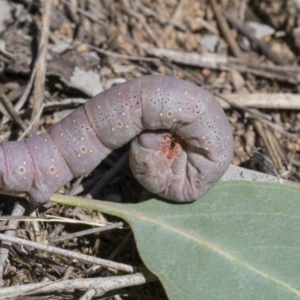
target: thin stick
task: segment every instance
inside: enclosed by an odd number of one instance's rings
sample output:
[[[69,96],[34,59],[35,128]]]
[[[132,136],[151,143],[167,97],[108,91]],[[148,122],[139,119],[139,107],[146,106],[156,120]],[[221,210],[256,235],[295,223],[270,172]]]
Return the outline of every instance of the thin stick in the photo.
[[[30,131],[31,134],[35,134],[38,129],[39,119],[36,118],[38,115],[41,109],[43,101],[46,70],[46,59],[48,42],[49,34],[50,22],[51,12],[52,0],[42,1],[43,5],[43,12],[41,34],[39,44],[39,51],[41,56],[37,65],[34,88],[33,97],[34,98],[33,109],[31,117],[31,122],[33,123],[32,127]]]
[[[215,0],[211,0],[208,2],[210,2],[212,9],[214,13],[219,26],[219,28],[228,44],[231,51],[234,56],[238,58],[242,58],[243,56],[232,34],[227,22],[226,21],[222,15],[221,10],[219,6],[216,2]]]
[[[17,102],[14,107],[18,113],[23,106],[28,97],[30,92],[35,78],[37,67],[38,64],[41,56],[42,50],[43,52],[44,47],[42,47],[37,56],[35,61],[34,66],[31,73],[30,78],[26,85],[25,89],[22,95]],[[7,119],[8,118],[4,117],[2,122],[5,123],[6,123]]]
[[[181,17],[182,17],[182,13],[184,5],[186,4],[186,0],[180,0],[171,18],[172,23],[173,22],[180,21]],[[169,25],[166,26],[162,35],[162,40],[165,41],[168,39],[169,35],[173,29],[173,26],[169,24]]]
[[[280,68],[274,66],[271,68],[265,64],[260,65],[235,58],[213,53],[210,53],[202,55],[195,52],[190,52],[173,50],[169,49],[159,48],[148,48],[144,50],[150,55],[158,57],[162,59],[166,58],[171,61],[182,64],[213,69],[229,71],[230,70],[236,70],[243,73],[250,73],[259,76],[275,80],[285,81],[294,84],[299,84],[300,80],[299,72],[300,68],[298,67],[291,67],[286,69],[281,66]],[[265,70],[261,69],[265,66]]]
[[[235,94],[229,94],[225,97],[232,102],[230,103],[235,103],[241,106],[245,107],[261,109],[273,109],[296,110],[300,110],[300,94],[282,93],[256,93],[252,94],[243,95]],[[231,106],[220,98],[216,97],[223,109],[227,109],[231,107]]]
[[[94,264],[98,264],[108,268],[112,268],[129,273],[133,273],[135,270],[135,268],[129,265],[128,265],[107,260],[78,253],[72,251],[66,250],[59,248],[30,241],[15,237],[10,237],[0,233],[0,240],[9,242],[16,243],[20,245],[31,247],[36,249],[53,253],[80,260],[90,263]]]
[[[159,63],[159,60],[155,58],[151,58],[143,57],[132,56],[126,55],[111,51],[105,50],[99,48],[89,44],[85,44],[87,47],[101,54],[106,56],[110,56],[122,59],[125,59],[133,61],[137,61],[154,62]]]
[[[22,130],[26,130],[26,126],[25,124],[16,111],[14,107],[10,101],[5,94],[1,91],[0,92],[0,99],[3,105],[14,121],[15,122],[17,123]]]
[[[21,285],[4,288],[0,290],[0,299],[4,299],[11,298],[27,294],[37,294],[71,290],[76,289],[88,289],[92,287],[96,290],[95,296],[101,296],[109,291],[130,286],[140,285],[146,283],[148,279],[150,281],[154,280],[149,276],[149,279],[145,277],[142,273],[135,273],[135,274],[102,278],[96,278],[64,280],[55,282],[47,282]]]
[[[185,25],[179,22],[173,21],[160,15],[150,8],[144,5],[139,1],[137,3],[137,7],[146,15],[151,16],[158,20],[162,25],[168,24],[183,31],[186,31],[187,29]]]
[[[97,233],[114,229],[121,228],[123,227],[123,223],[122,222],[118,222],[118,223],[113,224],[102,227],[98,227],[70,234],[63,236],[50,240],[50,243],[55,243],[57,242],[75,238],[75,237],[79,237],[91,234]]]
[[[144,16],[136,11],[133,11],[135,10],[129,8],[129,2],[126,1],[128,0],[122,0],[123,5],[122,8],[123,12],[124,12],[130,16],[136,18],[141,24],[154,44],[160,47],[162,46],[159,40],[156,35],[153,31],[151,27],[149,26],[145,20]]]
[[[30,124],[24,131],[20,137],[19,136],[18,140],[23,140],[26,136],[30,134],[31,130],[36,123],[40,118],[40,117],[42,114],[44,106],[44,103],[43,103],[38,113],[35,117],[33,121]]]
[[[77,12],[86,17],[92,21],[103,26],[104,26],[108,25],[103,21],[100,21],[98,18],[86,11],[78,7],[75,8]],[[63,0],[59,0],[63,3],[69,6],[72,5],[68,2],[70,1]]]

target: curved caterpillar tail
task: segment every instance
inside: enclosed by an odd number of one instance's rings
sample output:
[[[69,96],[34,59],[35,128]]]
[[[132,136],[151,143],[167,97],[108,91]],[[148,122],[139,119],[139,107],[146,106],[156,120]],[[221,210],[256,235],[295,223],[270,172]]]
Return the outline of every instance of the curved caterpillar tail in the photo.
[[[116,86],[97,95],[51,128],[49,132],[28,138],[23,141],[3,142],[0,147],[0,185],[4,190],[28,192],[30,201],[36,204],[45,203],[55,191],[75,177],[90,173],[112,150],[120,147],[132,139],[130,154],[130,166],[134,175],[141,184],[151,191],[167,199],[178,201],[192,201],[202,196],[218,181],[228,168],[233,154],[233,138],[229,123],[223,110],[212,96],[200,87],[182,80],[164,76],[145,76]]]

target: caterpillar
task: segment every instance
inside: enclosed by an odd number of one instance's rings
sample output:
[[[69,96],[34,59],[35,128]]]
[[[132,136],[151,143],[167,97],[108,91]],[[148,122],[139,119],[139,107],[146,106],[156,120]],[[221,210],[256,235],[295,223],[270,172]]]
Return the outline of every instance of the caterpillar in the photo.
[[[61,187],[74,178],[90,173],[111,151],[132,140],[129,155],[130,160],[129,164],[133,174],[140,183],[150,191],[164,198],[180,202],[194,201],[206,193],[222,176],[230,164],[233,154],[233,140],[231,128],[225,113],[213,96],[198,86],[180,79],[166,76],[150,75],[128,81],[113,87],[95,96],[55,125],[47,132],[19,141],[6,141],[0,144],[0,187],[8,191],[20,191],[28,193],[30,203],[43,204]]]

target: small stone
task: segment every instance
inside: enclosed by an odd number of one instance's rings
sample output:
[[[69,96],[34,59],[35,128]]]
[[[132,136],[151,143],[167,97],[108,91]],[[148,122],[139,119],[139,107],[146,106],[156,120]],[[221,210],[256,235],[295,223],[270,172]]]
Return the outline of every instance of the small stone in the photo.
[[[206,77],[209,77],[210,76],[212,72],[211,69],[205,68],[202,70],[202,74]]]
[[[257,23],[258,22],[246,22],[246,26],[250,27],[253,31],[253,35],[254,34],[256,38],[261,39],[267,36],[273,35],[275,33],[275,29],[269,26],[269,25]]]
[[[192,19],[188,21],[189,26],[192,31],[195,32],[201,30],[203,26],[200,18],[194,18],[196,19]]]
[[[216,35],[205,35],[201,40],[201,45],[207,50],[214,53],[219,40],[219,37]]]
[[[257,39],[262,39],[269,36],[273,35],[275,33],[275,29],[271,27],[268,25],[255,22],[250,22],[250,21],[245,23],[246,26],[251,29],[252,32]],[[242,42],[245,49],[249,49],[250,47],[250,43],[248,39],[247,38],[243,38]]]
[[[52,50],[55,51],[55,52],[60,54],[64,52],[70,47],[72,43],[72,39],[66,38],[67,39],[60,40],[54,45],[52,46]]]

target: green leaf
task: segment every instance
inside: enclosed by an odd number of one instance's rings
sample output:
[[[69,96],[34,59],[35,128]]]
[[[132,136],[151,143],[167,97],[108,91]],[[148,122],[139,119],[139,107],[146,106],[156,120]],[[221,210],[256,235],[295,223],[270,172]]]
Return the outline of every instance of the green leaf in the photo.
[[[121,217],[129,223],[133,230],[139,252],[145,264],[161,281],[170,300],[217,299],[300,299],[300,189],[278,184],[246,182],[225,182],[220,183],[201,199],[193,203],[187,204],[172,204],[154,199],[140,204],[124,205],[105,202],[89,201],[85,206]]]

